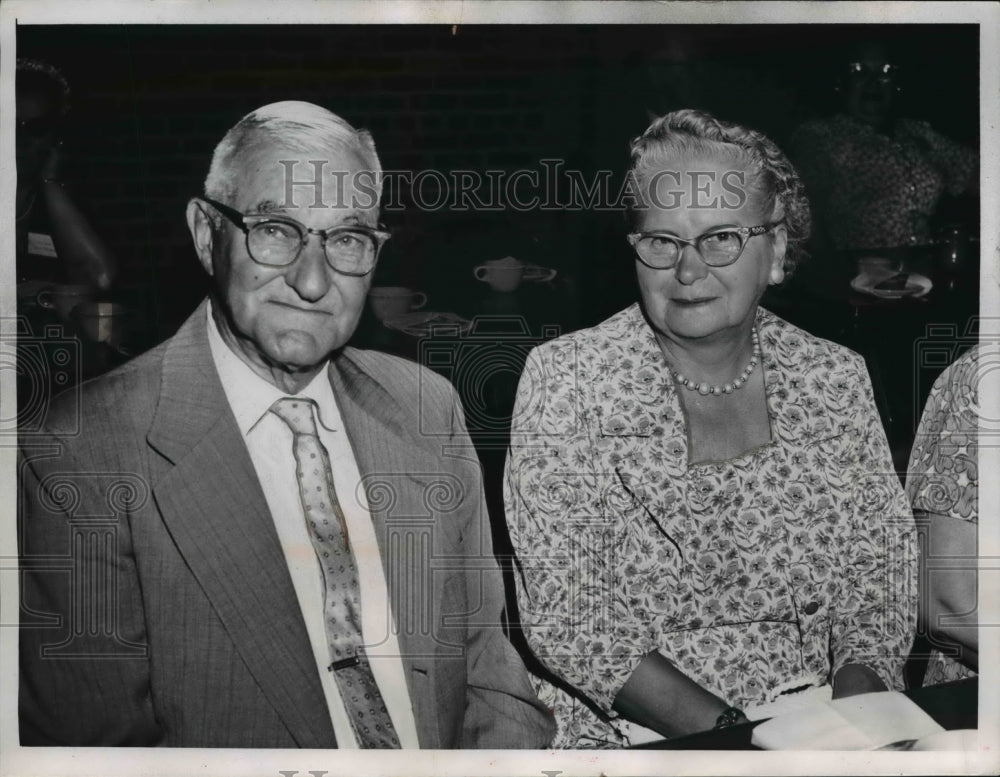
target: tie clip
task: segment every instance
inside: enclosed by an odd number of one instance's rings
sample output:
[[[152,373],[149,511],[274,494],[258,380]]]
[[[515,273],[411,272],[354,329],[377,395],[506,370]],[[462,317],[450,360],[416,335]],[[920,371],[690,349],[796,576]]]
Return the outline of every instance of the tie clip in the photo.
[[[337,671],[355,666],[359,664],[360,660],[357,655],[331,663],[327,670]]]

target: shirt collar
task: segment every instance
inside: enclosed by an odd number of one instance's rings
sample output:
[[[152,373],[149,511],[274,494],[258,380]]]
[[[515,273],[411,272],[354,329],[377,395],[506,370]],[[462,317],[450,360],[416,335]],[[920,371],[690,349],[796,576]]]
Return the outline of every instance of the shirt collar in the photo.
[[[210,299],[207,307],[208,325],[208,337],[211,355],[239,429],[244,438],[248,435],[276,400],[289,395],[255,373],[224,341],[212,314],[214,305]],[[339,422],[339,415],[331,385],[324,367],[295,397],[314,399],[318,406],[320,423],[329,430],[335,429]]]

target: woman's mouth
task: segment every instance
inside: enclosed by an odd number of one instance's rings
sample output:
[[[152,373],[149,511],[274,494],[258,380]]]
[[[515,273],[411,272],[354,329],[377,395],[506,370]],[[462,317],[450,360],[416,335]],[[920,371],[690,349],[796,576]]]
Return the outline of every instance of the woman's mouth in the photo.
[[[699,297],[697,298],[672,298],[671,300],[673,304],[683,307],[694,307],[712,302],[716,297]]]

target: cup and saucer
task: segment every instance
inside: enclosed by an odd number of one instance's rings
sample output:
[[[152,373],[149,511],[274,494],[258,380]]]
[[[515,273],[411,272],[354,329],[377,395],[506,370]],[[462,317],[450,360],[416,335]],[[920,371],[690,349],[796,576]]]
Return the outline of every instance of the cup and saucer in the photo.
[[[522,282],[544,282],[551,281],[557,274],[557,270],[537,265],[523,262],[511,256],[506,256],[500,259],[487,261],[473,269],[473,274],[477,280],[487,283],[494,292],[507,293],[515,291]]]
[[[440,333],[455,335],[463,334],[471,327],[471,323],[453,313],[429,311],[423,309],[429,299],[425,293],[404,287],[394,286],[377,286],[369,289],[368,298],[373,314],[386,328],[415,337],[425,337]]]

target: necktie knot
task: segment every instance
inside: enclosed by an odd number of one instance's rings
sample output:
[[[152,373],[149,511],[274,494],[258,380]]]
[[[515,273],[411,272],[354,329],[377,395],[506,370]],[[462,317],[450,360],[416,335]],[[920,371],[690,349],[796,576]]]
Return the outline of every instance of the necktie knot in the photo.
[[[317,428],[313,411],[316,406],[314,399],[286,397],[274,402],[269,410],[282,419],[295,435],[317,435]]]

